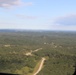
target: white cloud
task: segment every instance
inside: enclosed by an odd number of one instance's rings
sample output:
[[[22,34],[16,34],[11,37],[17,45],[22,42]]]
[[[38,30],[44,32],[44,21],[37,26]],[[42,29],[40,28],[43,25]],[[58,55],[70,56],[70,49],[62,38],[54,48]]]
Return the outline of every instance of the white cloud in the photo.
[[[20,14],[15,15],[19,18],[24,19],[37,19],[37,17],[35,16],[28,16]]]
[[[29,2],[25,3],[21,1],[23,0],[0,0],[0,7],[9,8],[15,6],[19,6],[23,5],[28,6],[32,5],[32,2]]]
[[[70,14],[72,15],[68,15],[61,17],[60,17],[54,20],[53,23],[59,25],[66,25],[64,26],[76,25],[76,14]]]
[[[54,30],[64,30],[69,31],[67,30],[76,31],[76,14],[69,14],[71,15],[67,15],[55,18],[51,20],[49,25],[49,29]]]

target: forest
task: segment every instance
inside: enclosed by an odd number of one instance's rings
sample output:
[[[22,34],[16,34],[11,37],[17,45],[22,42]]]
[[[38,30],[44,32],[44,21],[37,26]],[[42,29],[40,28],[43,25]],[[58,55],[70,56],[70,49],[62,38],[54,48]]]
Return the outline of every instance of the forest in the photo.
[[[58,31],[24,31],[20,32],[22,31],[15,32],[11,31],[13,32],[0,32],[0,72],[3,73],[8,73],[24,75],[34,75],[34,74],[39,66],[38,66],[41,61],[41,57],[42,59],[43,57],[47,60],[45,60],[43,65],[42,68],[37,75],[73,75],[74,71],[75,71],[76,57],[76,32],[70,32],[66,31],[68,32],[60,31],[62,32]]]

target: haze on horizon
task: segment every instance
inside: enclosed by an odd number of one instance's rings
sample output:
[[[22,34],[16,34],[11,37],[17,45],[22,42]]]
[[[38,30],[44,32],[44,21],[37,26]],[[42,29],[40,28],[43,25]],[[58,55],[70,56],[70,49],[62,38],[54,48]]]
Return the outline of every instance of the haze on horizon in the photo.
[[[25,29],[40,30],[62,30],[66,31],[64,30],[76,31],[76,0],[0,0],[0,29]]]

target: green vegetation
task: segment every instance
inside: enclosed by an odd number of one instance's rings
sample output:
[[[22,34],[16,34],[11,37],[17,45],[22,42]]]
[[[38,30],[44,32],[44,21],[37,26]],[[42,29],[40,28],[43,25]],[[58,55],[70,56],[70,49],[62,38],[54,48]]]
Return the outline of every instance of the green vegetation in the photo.
[[[36,73],[39,68],[42,61],[41,59],[37,64],[34,69],[33,73],[34,75],[35,71]]]
[[[75,68],[74,68],[76,61],[76,33],[74,32],[52,32],[48,31],[36,32],[27,31],[25,32],[0,32],[0,72],[12,73],[15,74],[15,73],[25,75],[32,75],[35,71],[37,68],[42,57],[46,57],[46,61],[45,59],[44,65],[42,69],[38,74],[39,75],[72,75],[74,72]],[[29,52],[33,53],[30,55],[26,55],[26,53],[30,53]],[[39,49],[42,48],[41,50],[36,51],[34,50]]]

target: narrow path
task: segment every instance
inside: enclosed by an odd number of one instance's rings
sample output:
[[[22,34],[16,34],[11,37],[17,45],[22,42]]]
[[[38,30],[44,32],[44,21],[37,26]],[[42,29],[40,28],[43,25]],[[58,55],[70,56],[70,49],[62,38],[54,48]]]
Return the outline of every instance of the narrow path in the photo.
[[[33,75],[37,75],[41,70],[45,60],[45,58],[42,58],[41,64],[40,65],[38,69]]]
[[[40,50],[42,50],[42,48],[38,48],[40,49],[37,49],[33,51],[28,52],[24,55],[28,56],[32,56],[32,53],[36,52]]]
[[[41,48],[35,50],[32,52],[36,52],[43,49]]]

